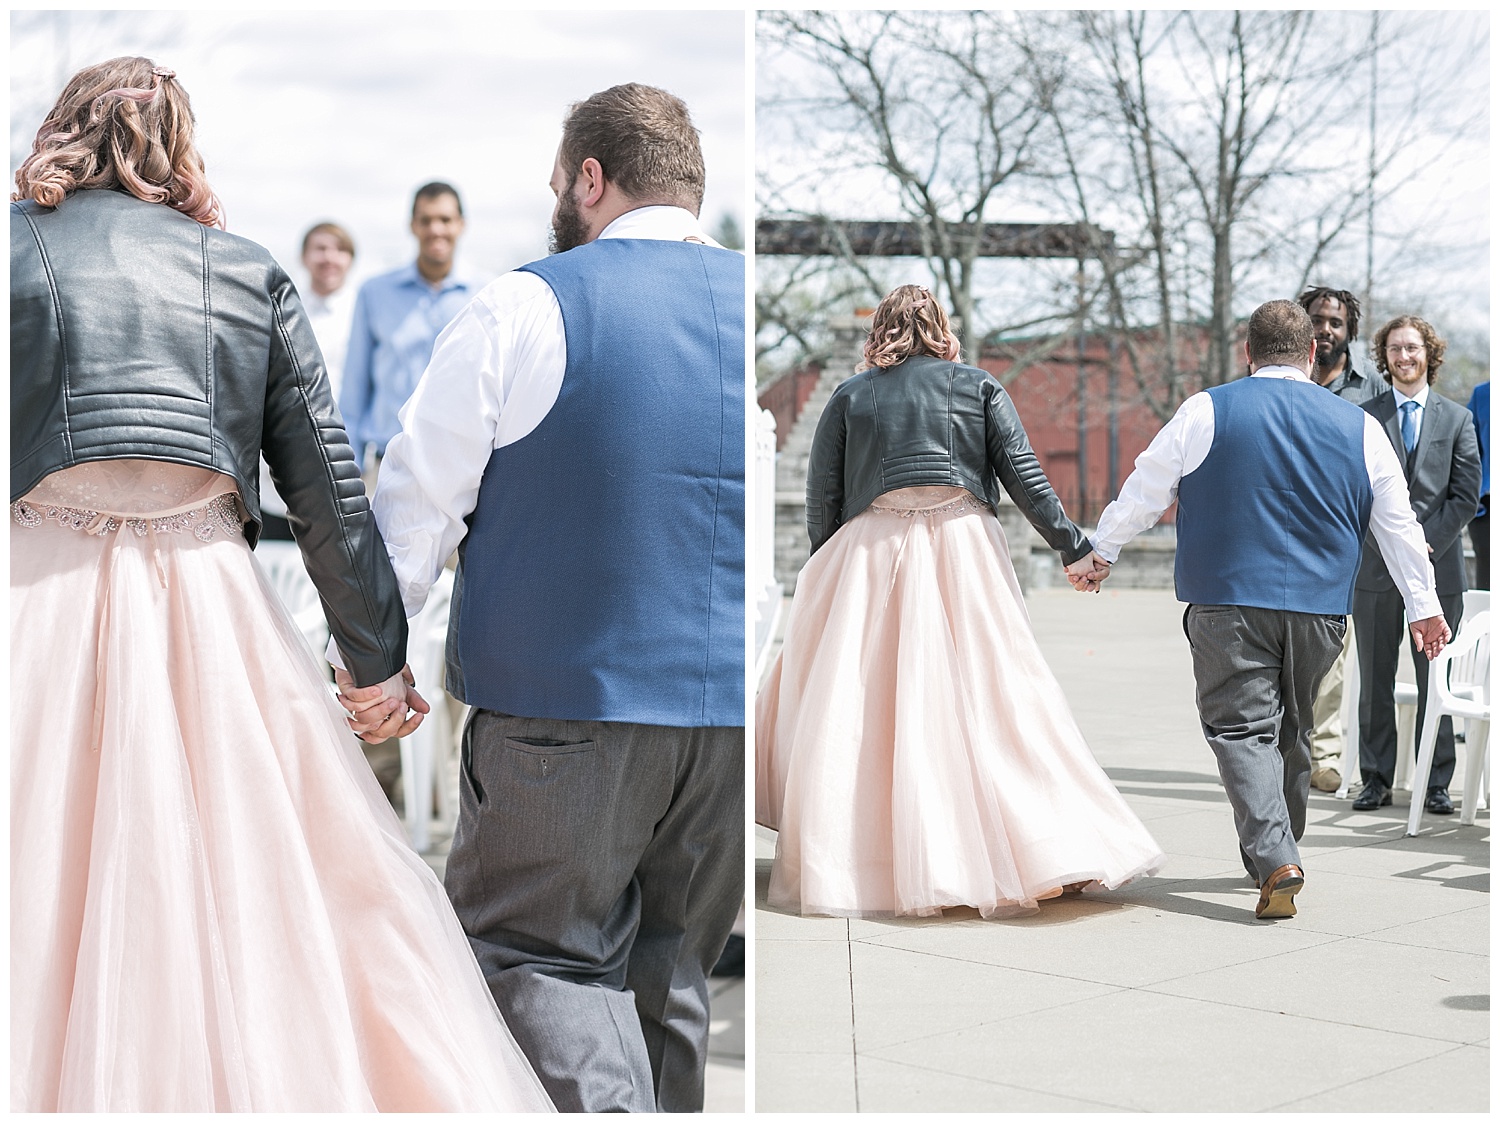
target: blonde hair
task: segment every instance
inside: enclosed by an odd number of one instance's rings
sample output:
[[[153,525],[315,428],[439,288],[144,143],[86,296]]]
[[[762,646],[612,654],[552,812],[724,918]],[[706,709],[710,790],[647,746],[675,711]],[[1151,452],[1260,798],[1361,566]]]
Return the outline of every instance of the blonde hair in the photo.
[[[874,314],[864,349],[861,370],[873,368],[889,369],[915,355],[925,354],[952,361],[959,359],[959,344],[951,329],[946,312],[930,291],[916,285],[901,285],[885,297]]]
[[[122,57],[81,69],[69,82],[38,131],[30,155],[16,173],[14,200],[30,199],[46,207],[57,207],[67,196],[80,189],[122,189],[147,202],[165,204],[208,226],[224,226],[222,207],[206,181],[202,159],[193,142],[194,120],[187,93],[175,80],[175,74],[145,58]]]

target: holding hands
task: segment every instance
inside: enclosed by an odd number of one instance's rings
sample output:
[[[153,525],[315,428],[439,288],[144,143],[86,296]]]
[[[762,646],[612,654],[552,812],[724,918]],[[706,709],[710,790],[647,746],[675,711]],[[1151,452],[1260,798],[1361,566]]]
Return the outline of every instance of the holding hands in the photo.
[[[1087,555],[1066,566],[1065,571],[1069,582],[1078,592],[1098,592],[1103,581],[1109,576],[1112,564],[1092,550]]]
[[[347,671],[335,667],[335,679],[339,689],[339,703],[350,712],[349,727],[363,740],[369,743],[379,743],[391,737],[404,737],[416,730],[431,707],[414,688],[414,678],[408,663],[402,671],[381,683],[363,688],[357,687]]]

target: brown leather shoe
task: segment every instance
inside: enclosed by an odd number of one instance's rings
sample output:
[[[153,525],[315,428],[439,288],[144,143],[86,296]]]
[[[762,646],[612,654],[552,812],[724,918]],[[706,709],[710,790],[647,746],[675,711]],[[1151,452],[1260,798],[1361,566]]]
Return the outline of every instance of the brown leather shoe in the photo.
[[[1310,776],[1310,787],[1315,790],[1331,793],[1337,791],[1341,783],[1342,778],[1338,769],[1324,766],[1313,769]]]
[[[1275,870],[1261,886],[1260,895],[1255,911],[1256,918],[1266,919],[1283,918],[1296,915],[1295,896],[1303,888],[1304,878],[1302,869],[1295,864],[1287,864]]]

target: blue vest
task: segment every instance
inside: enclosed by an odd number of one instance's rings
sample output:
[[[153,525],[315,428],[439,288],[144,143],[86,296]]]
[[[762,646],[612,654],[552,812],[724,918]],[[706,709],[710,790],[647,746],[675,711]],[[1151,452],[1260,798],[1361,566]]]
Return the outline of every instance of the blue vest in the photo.
[[[525,266],[557,295],[565,328],[567,365],[557,400],[535,431],[491,454],[462,549],[449,634],[448,689],[468,704],[513,715],[693,727],[744,725],[744,257],[697,243],[607,238]]]
[[[1214,412],[1214,440],[1204,463],[1181,479],[1178,492],[1176,582],[1178,599],[1187,603],[1257,607],[1307,613],[1347,615],[1351,609],[1356,574],[1373,498],[1364,456],[1364,411],[1308,382],[1268,377],[1241,379],[1209,390]]]

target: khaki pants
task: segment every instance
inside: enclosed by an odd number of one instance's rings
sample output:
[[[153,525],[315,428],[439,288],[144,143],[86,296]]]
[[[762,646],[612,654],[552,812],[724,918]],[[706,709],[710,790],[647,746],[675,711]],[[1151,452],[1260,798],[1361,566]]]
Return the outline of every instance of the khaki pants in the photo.
[[[1312,767],[1314,771],[1324,767],[1340,770],[1344,746],[1344,731],[1342,719],[1344,692],[1344,667],[1355,629],[1347,627],[1339,654],[1320,685],[1313,707],[1314,727],[1311,740]]]

